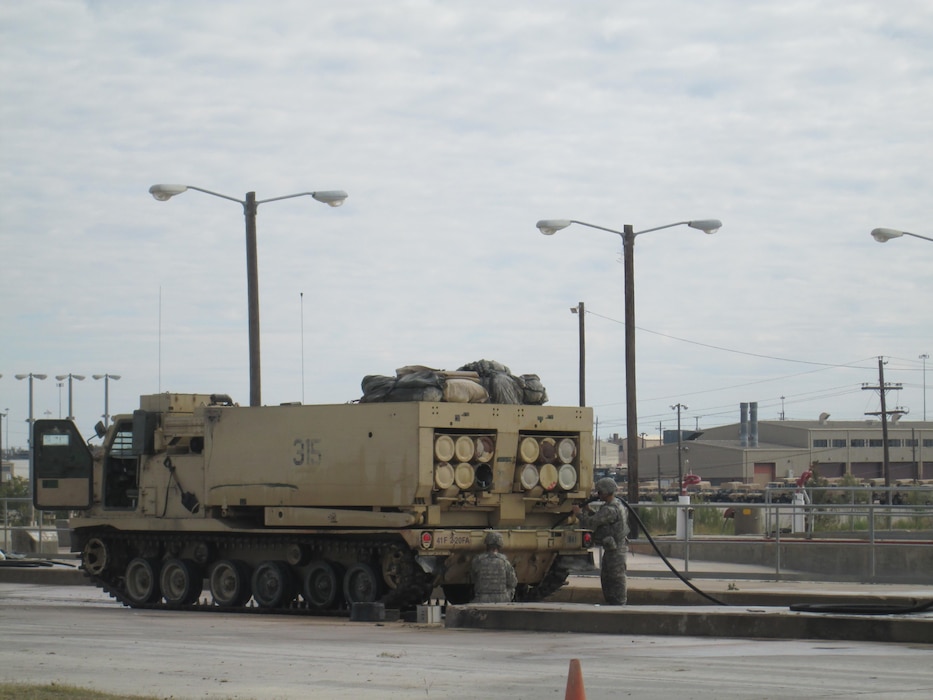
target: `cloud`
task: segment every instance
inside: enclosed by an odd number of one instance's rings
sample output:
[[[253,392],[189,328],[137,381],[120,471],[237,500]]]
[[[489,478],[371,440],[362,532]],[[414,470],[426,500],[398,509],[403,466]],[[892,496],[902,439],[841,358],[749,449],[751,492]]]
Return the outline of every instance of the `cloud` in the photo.
[[[16,372],[114,372],[111,405],[131,411],[139,394],[162,390],[224,392],[247,401],[244,223],[241,205],[195,192],[157,203],[146,192],[153,182],[188,183],[239,199],[254,190],[260,199],[318,189],[345,189],[351,196],[340,210],[303,198],[261,204],[258,225],[264,400],[341,402],[358,397],[361,377],[415,362],[449,368],[484,357],[542,376],[553,404],[577,402],[577,320],[567,308],[587,303],[588,398],[604,422],[624,425],[620,241],[613,234],[573,227],[546,239],[533,226],[539,218],[571,217],[613,228],[646,228],[684,219],[719,217],[725,226],[713,237],[682,227],[640,236],[636,247],[637,323],[642,329],[750,353],[845,366],[810,375],[784,361],[744,357],[643,332],[638,337],[640,413],[664,416],[672,396],[689,396],[697,416],[749,399],[774,407],[783,393],[789,417],[860,417],[865,405],[857,385],[875,379],[877,355],[903,358],[890,366],[916,416],[922,403],[921,352],[930,350],[929,245],[905,238],[880,246],[867,235],[877,225],[928,233],[932,148],[927,121],[933,89],[933,10],[918,2],[871,3],[593,2],[440,3],[435,1],[326,3],[196,3],[165,0],[140,8],[123,2],[40,1],[0,5],[0,187],[1,328],[0,403],[10,406],[24,442],[25,387],[10,379]],[[77,386],[76,412],[83,430],[100,411],[99,382]],[[57,387],[50,381],[37,388],[41,410],[57,411]]]

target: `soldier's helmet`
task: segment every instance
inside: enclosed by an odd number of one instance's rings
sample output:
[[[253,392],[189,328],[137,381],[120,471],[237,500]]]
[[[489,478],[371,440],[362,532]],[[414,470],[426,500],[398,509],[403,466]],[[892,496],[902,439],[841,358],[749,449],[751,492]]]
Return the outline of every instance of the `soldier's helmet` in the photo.
[[[603,495],[607,494],[611,495],[616,493],[618,489],[618,485],[614,479],[606,477],[597,481],[595,487],[596,493]]]
[[[501,534],[497,532],[488,532],[485,536],[484,540],[484,544],[488,547],[492,546],[500,548],[503,546],[503,538]]]

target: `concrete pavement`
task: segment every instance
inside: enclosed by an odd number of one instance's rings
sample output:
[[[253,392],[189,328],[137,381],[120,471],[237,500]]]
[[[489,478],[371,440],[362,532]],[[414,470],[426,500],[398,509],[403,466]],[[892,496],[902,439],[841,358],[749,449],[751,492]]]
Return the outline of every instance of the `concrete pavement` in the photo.
[[[906,608],[933,601],[933,574],[929,585],[840,583],[827,581],[810,581],[785,572],[778,581],[769,567],[715,562],[690,562],[688,579],[694,586],[726,605],[715,605],[675,577],[658,557],[639,553],[629,558],[628,606],[620,607],[603,606],[598,575],[572,576],[567,585],[543,603],[451,606],[446,607],[445,624],[448,628],[465,628],[640,635],[671,635],[731,638],[833,639],[933,644],[933,611],[905,614],[865,615],[843,610],[835,612],[806,612],[790,610],[790,605],[823,604],[858,606],[869,604]],[[26,567],[0,566],[0,583],[45,583],[51,585],[89,585],[74,559],[65,559],[57,565]],[[672,559],[674,567],[683,573],[684,561]]]
[[[900,584],[866,584],[803,580],[791,573],[780,580],[769,578],[775,574],[769,567],[712,562],[690,562],[689,582],[724,605],[712,603],[673,575],[659,557],[638,553],[629,558],[628,605],[623,607],[604,606],[598,575],[570,577],[568,584],[544,603],[447,606],[445,621],[446,627],[611,634],[789,639],[822,639],[920,643],[933,645],[933,608],[924,612],[867,615],[853,612],[863,606],[870,605],[904,609],[933,603],[933,575],[928,586]],[[849,606],[832,612],[794,611],[789,607],[800,605]],[[684,560],[671,559],[673,567],[684,574]]]

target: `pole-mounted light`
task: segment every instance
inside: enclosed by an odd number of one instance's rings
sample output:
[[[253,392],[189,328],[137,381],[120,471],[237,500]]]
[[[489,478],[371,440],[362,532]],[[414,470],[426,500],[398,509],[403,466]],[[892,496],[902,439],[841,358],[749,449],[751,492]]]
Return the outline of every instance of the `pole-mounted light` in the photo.
[[[105,393],[105,412],[103,415],[105,428],[109,425],[109,380],[120,380],[122,376],[111,374],[94,374],[92,376],[94,380],[104,379]]]
[[[923,239],[929,241],[933,241],[933,238],[905,231],[888,228],[874,228],[871,233],[872,237],[879,243],[884,243],[894,238],[898,238],[906,235],[907,236]]]
[[[256,237],[256,223],[257,209],[259,204],[304,196],[308,196],[331,207],[340,207],[349,195],[343,190],[332,190],[304,192],[260,200],[256,199],[255,192],[247,192],[244,200],[190,185],[172,184],[154,184],[148,190],[157,201],[165,201],[188,190],[193,190],[224,199],[236,202],[242,205],[246,224],[246,248],[249,334],[250,390],[250,406],[261,406],[261,373],[258,286],[258,261]]]
[[[68,420],[74,420],[73,407],[73,380],[83,381],[86,377],[84,375],[70,374],[56,375],[56,379],[61,382],[67,378],[68,380]]]
[[[625,347],[626,402],[628,485],[628,499],[631,504],[636,505],[639,500],[639,476],[638,453],[637,408],[635,373],[635,323],[634,300],[634,240],[639,235],[650,232],[683,225],[711,234],[719,230],[723,223],[717,219],[703,219],[677,222],[636,232],[631,225],[625,225],[623,231],[613,229],[573,219],[542,219],[535,224],[542,234],[549,235],[575,224],[605,231],[619,235],[623,241],[624,261]]]
[[[23,374],[16,374],[15,377],[18,381],[28,379],[28,389],[29,395],[28,406],[29,416],[27,420],[29,425],[28,438],[28,452],[29,456],[28,465],[28,494],[31,501],[33,490],[32,483],[33,479],[34,461],[33,428],[34,422],[33,383],[34,379],[43,380],[47,378],[47,374],[29,373]]]

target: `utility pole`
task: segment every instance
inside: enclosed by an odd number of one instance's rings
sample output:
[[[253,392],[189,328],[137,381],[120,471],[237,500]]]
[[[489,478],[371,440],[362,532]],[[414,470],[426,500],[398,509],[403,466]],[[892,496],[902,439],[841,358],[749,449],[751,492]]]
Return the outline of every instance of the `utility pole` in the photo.
[[[598,417],[596,417],[594,426],[595,430],[594,451],[594,467],[599,469],[600,463],[599,431],[599,421]]]
[[[681,421],[681,410],[685,410],[689,407],[679,403],[670,407],[677,412],[677,442],[678,446],[677,450],[678,464],[678,487],[681,496],[686,495],[683,480],[683,455]]]
[[[577,306],[570,308],[571,313],[578,314],[579,320],[579,404],[583,408],[585,405],[585,319],[584,321],[585,311],[584,302],[580,301]]]
[[[921,353],[918,357],[922,362],[923,393],[923,420],[927,421],[926,404],[926,361],[930,357],[928,353]]]
[[[884,361],[881,355],[878,359],[879,379],[878,386],[870,386],[864,383],[861,389],[878,391],[880,395],[881,412],[866,412],[866,415],[880,415],[882,423],[883,463],[883,474],[885,487],[887,491],[887,499],[890,505],[893,501],[891,487],[887,415],[897,413],[904,413],[903,407],[889,412],[886,407],[886,393],[891,390],[902,390],[902,384],[885,383],[883,372]]]

